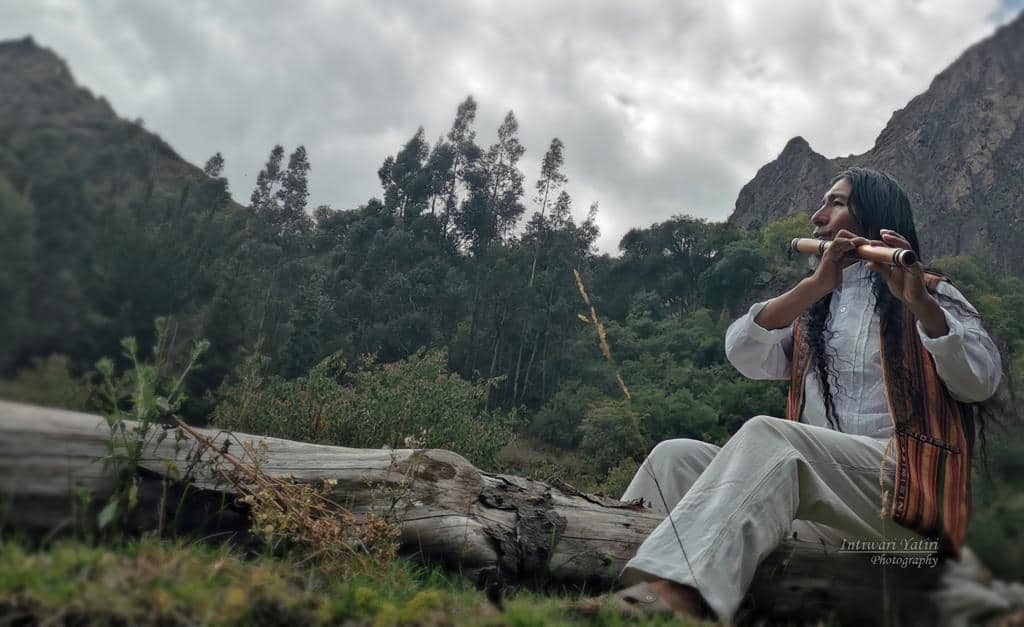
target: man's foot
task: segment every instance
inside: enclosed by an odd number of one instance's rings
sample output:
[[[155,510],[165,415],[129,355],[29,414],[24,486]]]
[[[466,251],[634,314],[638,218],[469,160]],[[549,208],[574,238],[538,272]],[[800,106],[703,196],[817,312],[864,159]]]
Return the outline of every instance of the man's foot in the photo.
[[[586,599],[577,603],[573,609],[589,614],[597,613],[609,599],[613,599],[618,610],[633,619],[663,615],[673,616],[678,619],[687,622],[694,622],[713,619],[713,613],[705,604],[697,591],[691,587],[664,580],[656,580],[649,582],[642,582],[612,594]]]
[[[694,618],[707,618],[710,612],[699,593],[695,588],[667,580],[660,579],[645,583],[649,594],[654,594],[658,596],[677,613],[681,613]]]

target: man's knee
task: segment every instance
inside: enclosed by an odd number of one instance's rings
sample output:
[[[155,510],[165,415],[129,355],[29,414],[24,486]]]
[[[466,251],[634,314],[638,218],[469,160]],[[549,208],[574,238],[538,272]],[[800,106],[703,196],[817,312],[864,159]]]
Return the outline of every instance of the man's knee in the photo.
[[[660,441],[651,451],[647,457],[653,461],[684,459],[693,455],[706,452],[708,448],[712,446],[702,441],[688,438],[678,438]]]
[[[734,435],[741,436],[759,438],[763,438],[775,436],[780,436],[785,437],[785,431],[793,425],[793,421],[766,415],[757,415],[746,421]]]

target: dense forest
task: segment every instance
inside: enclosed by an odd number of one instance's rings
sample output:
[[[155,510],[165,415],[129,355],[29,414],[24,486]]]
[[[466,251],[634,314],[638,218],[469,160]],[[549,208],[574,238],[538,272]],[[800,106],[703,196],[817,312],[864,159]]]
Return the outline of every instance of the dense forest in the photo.
[[[475,100],[469,96],[458,107],[450,129],[431,144],[422,128],[379,166],[380,195],[351,210],[308,206],[308,183],[315,170],[304,148],[273,147],[244,208],[231,200],[220,154],[211,157],[200,176],[183,176],[170,186],[157,170],[159,145],[139,126],[116,120],[82,135],[23,125],[0,126],[0,299],[6,306],[0,325],[0,397],[101,412],[97,360],[111,355],[121,370],[131,367],[117,347],[129,335],[143,347],[153,346],[157,318],[166,324],[166,360],[156,366],[172,372],[188,359],[193,343],[205,338],[212,346],[189,376],[183,414],[190,422],[309,441],[368,447],[409,445],[450,448],[482,467],[547,479],[563,478],[585,489],[618,496],[648,449],[663,438],[687,437],[722,443],[746,420],[757,414],[783,415],[786,383],[745,380],[725,359],[723,337],[728,324],[755,302],[784,291],[808,272],[807,261],[785,253],[790,238],[809,233],[809,214],[743,228],[684,215],[627,232],[615,257],[596,252],[598,206],[579,207],[563,169],[572,149],[554,137],[544,151],[540,172],[524,173],[517,118],[509,111],[492,139],[477,137]],[[971,543],[998,574],[1023,577],[1024,441],[1012,415],[1008,433],[989,424],[990,463],[978,465],[978,510]],[[979,309],[1004,349],[1009,372],[1024,367],[1024,283],[997,271],[993,260],[963,256],[924,260],[943,270]],[[1002,396],[1024,390],[1019,381],[1006,376]],[[597,314],[597,326],[583,298],[584,289]]]

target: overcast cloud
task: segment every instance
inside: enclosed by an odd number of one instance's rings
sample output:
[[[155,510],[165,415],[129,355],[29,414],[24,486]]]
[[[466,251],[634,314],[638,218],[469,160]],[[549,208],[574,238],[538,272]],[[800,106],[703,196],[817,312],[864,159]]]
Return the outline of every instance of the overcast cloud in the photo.
[[[471,93],[478,100],[477,141],[487,146],[507,110],[515,110],[527,152],[522,165],[532,188],[543,152],[555,135],[565,141],[568,184],[578,218],[599,201],[600,249],[614,254],[625,231],[682,213],[723,221],[731,212],[739,189],[795,135],[803,135],[816,151],[830,157],[867,151],[889,118],[968,47],[1014,16],[1021,0],[820,2],[794,0],[562,2],[427,1],[303,2],[85,2],[0,0],[0,40],[30,35],[65,58],[79,83],[107,99],[123,118],[141,117],[185,158],[200,166],[216,151],[223,153],[233,196],[244,204],[272,145],[307,146],[312,164],[310,206],[354,207],[379,194],[377,167],[423,125],[430,141],[447,132],[459,102]]]

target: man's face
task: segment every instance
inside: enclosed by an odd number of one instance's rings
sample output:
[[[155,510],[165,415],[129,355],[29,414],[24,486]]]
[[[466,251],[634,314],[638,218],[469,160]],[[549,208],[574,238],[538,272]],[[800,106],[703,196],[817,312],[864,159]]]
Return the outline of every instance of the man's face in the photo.
[[[845,229],[860,236],[855,218],[849,208],[849,197],[852,189],[848,180],[844,178],[839,180],[828,190],[823,198],[820,208],[813,214],[811,219],[814,226],[813,236],[820,239],[831,240],[839,230]]]

